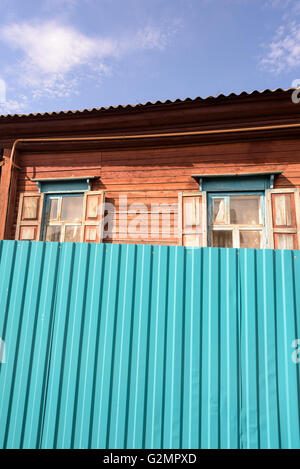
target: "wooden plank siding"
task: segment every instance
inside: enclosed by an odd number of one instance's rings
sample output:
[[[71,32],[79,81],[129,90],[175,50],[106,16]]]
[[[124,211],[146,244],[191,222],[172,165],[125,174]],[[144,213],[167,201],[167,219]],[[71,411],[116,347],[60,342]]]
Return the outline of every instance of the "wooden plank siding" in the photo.
[[[112,203],[116,211],[116,221],[110,237],[104,242],[167,244],[178,244],[178,238],[174,235],[167,239],[161,239],[160,234],[156,238],[141,237],[133,240],[119,230],[120,213],[118,200],[120,195],[127,195],[128,205],[138,202],[146,205],[149,211],[153,203],[178,204],[178,193],[198,191],[198,184],[191,176],[195,174],[235,174],[282,171],[282,175],[276,177],[275,184],[276,188],[300,187],[300,148],[298,139],[242,142],[154,148],[145,148],[77,151],[19,152],[18,163],[21,168],[18,175],[15,210],[9,238],[14,240],[20,193],[37,191],[37,184],[30,179],[96,176],[100,177],[92,183],[92,190],[105,190],[106,202]],[[171,217],[171,227],[176,226],[178,210]],[[157,229],[161,233],[161,222]]]
[[[161,218],[155,220],[156,237],[144,237],[145,225],[138,239],[131,239],[120,227],[120,219],[124,220],[125,214],[131,222],[133,215],[119,205],[119,196],[126,196],[128,205],[142,202],[149,213],[141,216],[142,226],[150,222],[152,204],[173,204],[174,212],[170,215],[171,229],[176,227],[182,208],[178,207],[179,195],[198,191],[198,183],[192,178],[192,174],[244,174],[282,171],[281,175],[275,177],[275,188],[282,189],[300,188],[299,106],[292,103],[291,96],[292,90],[280,90],[226,95],[224,96],[160,102],[134,106],[123,106],[71,112],[50,113],[22,116],[0,116],[0,149],[7,157],[17,139],[56,139],[52,142],[22,142],[17,148],[15,163],[21,168],[10,172],[4,164],[0,184],[0,228],[6,239],[15,239],[19,203],[21,194],[37,193],[37,184],[31,179],[64,178],[93,176],[91,190],[105,193],[105,200],[113,205],[116,214],[109,235],[103,242],[167,244],[179,244],[181,233],[174,233],[167,239],[161,237],[162,224]],[[103,141],[57,142],[57,138],[96,138],[111,139]],[[196,132],[202,132],[199,136],[184,135],[178,136],[178,132]],[[11,187],[10,204],[7,204],[7,189]],[[154,133],[161,136],[152,138]],[[111,137],[119,139],[112,141]]]

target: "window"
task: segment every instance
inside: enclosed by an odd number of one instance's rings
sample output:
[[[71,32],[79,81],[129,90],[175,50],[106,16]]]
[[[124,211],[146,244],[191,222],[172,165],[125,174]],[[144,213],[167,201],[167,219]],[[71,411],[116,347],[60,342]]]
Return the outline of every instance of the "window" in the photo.
[[[20,198],[18,216],[15,236],[17,240],[37,241],[41,240],[45,241],[60,242],[89,242],[94,243],[101,242],[103,238],[103,212],[105,195],[103,191],[88,191],[82,192],[77,182],[76,190],[74,190],[74,183],[71,184],[73,190],[67,191],[68,187],[63,188],[61,182],[59,188],[56,182],[52,185],[47,181],[47,187],[50,193],[21,193]],[[60,194],[56,189],[65,189]]]
[[[265,237],[263,209],[264,203],[264,197],[262,193],[242,193],[223,194],[221,193],[208,195],[209,225],[208,229],[209,245],[213,247],[255,248],[260,248],[265,247]]]
[[[43,228],[43,241],[80,242],[81,238],[81,229],[83,214],[83,206],[84,198],[83,194],[68,194],[64,195],[48,195],[46,198],[45,210]]]
[[[274,178],[277,173],[265,173],[267,174],[231,175],[226,176],[210,175],[193,175],[199,182],[199,191],[179,193],[178,220],[178,241],[180,245],[197,247],[252,248],[300,249],[300,202],[299,189],[294,187],[274,189]]]

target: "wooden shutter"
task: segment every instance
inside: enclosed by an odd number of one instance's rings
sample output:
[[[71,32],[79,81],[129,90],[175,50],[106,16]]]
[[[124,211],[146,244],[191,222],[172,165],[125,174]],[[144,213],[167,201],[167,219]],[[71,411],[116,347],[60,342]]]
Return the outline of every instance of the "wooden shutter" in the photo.
[[[266,191],[267,207],[267,221],[268,243],[268,247],[278,249],[300,249],[300,206],[299,189],[290,189],[272,189]]]
[[[183,193],[179,193],[179,211],[178,215],[179,239],[179,244],[186,246],[204,247],[207,246],[207,215],[206,192],[202,191],[203,192]]]
[[[82,241],[94,243],[101,242],[103,238],[103,232],[102,219],[104,215],[104,205],[105,195],[103,191],[95,192],[97,191],[92,191],[84,193],[84,213],[82,229]]]
[[[20,197],[18,216],[16,229],[16,233],[15,240],[24,240],[37,241],[40,239],[41,223],[43,207],[43,201],[44,195],[37,193],[22,193]]]

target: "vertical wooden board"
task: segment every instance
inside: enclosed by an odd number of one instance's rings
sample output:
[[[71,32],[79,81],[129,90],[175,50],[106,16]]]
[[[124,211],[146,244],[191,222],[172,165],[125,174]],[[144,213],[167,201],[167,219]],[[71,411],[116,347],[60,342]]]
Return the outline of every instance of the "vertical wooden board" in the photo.
[[[98,216],[100,212],[100,208],[99,205],[101,204],[100,197],[97,195],[88,195],[87,198],[87,210],[86,219],[90,220],[91,219],[98,219]]]
[[[38,241],[40,237],[42,218],[43,206],[44,194],[28,193],[30,194],[23,193],[20,198],[19,207],[16,230],[16,240],[23,240]]]
[[[280,194],[272,194],[273,204],[273,213],[274,227],[296,227],[295,205],[295,201],[294,194],[290,193],[284,193]]]
[[[266,244],[268,248],[273,249],[274,247],[273,225],[273,221],[272,202],[272,195],[271,190],[267,190],[265,191],[266,211],[266,222],[265,220],[266,227],[265,225],[266,231]]]
[[[206,225],[207,221],[206,206],[206,192],[198,193],[192,192],[194,193],[180,193],[178,200],[179,205],[178,212],[178,235],[180,244],[191,247],[193,246],[198,247],[206,246],[207,242],[207,229]]]
[[[100,191],[92,191],[84,194],[84,211],[82,227],[81,236],[81,241],[84,242],[91,242],[89,243],[101,242],[103,237],[103,232],[102,219],[104,210],[104,192]]]
[[[203,234],[202,247],[207,247],[207,222],[207,194],[204,190],[202,193],[202,216],[203,230]]]
[[[182,208],[183,204],[183,195],[184,194],[180,193],[178,195],[178,215],[177,222],[178,240],[178,244],[181,245],[183,244],[183,212]]]
[[[37,220],[38,216],[38,210],[39,198],[37,197],[24,197],[23,202],[23,207],[21,219],[22,221],[31,220]]]
[[[192,228],[195,227],[199,227],[201,224],[201,208],[202,198],[201,196],[198,196],[194,197],[184,197],[183,200],[183,225],[184,229]]]
[[[267,205],[266,209],[267,221],[268,247],[278,249],[299,249],[300,241],[300,207],[299,188],[291,189],[274,189],[266,191],[266,201]]]

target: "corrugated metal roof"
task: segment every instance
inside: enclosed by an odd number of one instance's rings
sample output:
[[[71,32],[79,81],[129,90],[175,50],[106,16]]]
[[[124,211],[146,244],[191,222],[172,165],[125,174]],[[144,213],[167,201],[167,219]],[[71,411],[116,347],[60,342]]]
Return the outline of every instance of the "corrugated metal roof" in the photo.
[[[170,105],[201,102],[208,101],[215,101],[224,99],[259,96],[263,96],[285,92],[291,92],[294,88],[286,89],[278,88],[273,90],[267,89],[260,91],[256,90],[249,92],[244,91],[238,94],[232,92],[228,95],[220,94],[216,96],[199,97],[182,99],[170,100],[151,102],[123,105],[102,107],[79,110],[72,110],[48,112],[21,114],[14,114],[0,115],[0,119],[15,118],[33,118],[67,116],[95,113],[110,111],[134,110],[151,106]]]
[[[0,363],[0,448],[264,448],[300,448],[299,423],[299,366],[292,361],[292,343],[300,334],[300,292],[297,281],[300,276],[300,251],[201,248],[189,249],[182,247],[0,241],[0,335],[6,345],[6,363]]]

